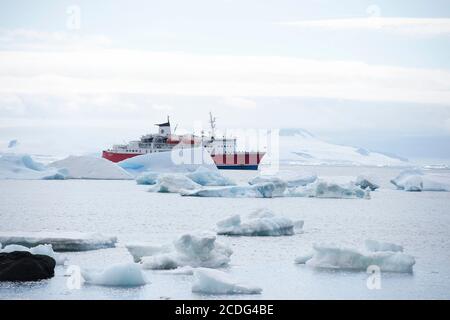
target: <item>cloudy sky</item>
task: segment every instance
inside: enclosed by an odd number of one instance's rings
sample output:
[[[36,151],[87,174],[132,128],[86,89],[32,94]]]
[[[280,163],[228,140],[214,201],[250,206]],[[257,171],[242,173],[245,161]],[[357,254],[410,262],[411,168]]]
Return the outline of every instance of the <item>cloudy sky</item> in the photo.
[[[373,1],[355,0],[242,0],[144,1],[132,0],[60,1],[0,0],[0,144],[16,138],[23,144],[43,148],[50,145],[48,152],[91,152],[115,142],[131,139],[153,129],[152,125],[172,115],[173,122],[189,128],[197,120],[207,121],[207,112],[214,111],[222,128],[304,128],[329,141],[396,153],[411,158],[450,158],[450,8],[448,1],[402,0]]]

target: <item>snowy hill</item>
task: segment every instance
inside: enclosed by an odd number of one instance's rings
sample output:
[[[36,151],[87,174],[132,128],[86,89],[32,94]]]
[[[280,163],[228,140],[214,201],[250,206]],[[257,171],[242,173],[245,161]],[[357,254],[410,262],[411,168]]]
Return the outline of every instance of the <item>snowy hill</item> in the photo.
[[[280,131],[280,161],[287,163],[311,165],[356,165],[379,166],[406,166],[411,165],[404,159],[377,152],[372,152],[363,148],[359,148],[348,146],[338,145],[326,142],[317,138],[308,131],[301,129],[284,129]]]

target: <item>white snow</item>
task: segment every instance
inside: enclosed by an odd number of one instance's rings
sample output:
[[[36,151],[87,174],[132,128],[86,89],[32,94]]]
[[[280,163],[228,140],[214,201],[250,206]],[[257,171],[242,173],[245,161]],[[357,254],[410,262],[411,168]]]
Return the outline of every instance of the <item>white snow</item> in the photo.
[[[6,246],[2,250],[0,244],[0,253],[8,253],[16,251],[21,251],[30,252],[31,254],[38,255],[45,255],[53,258],[55,261],[57,265],[63,265],[67,261],[66,257],[60,254],[53,251],[52,245],[48,244],[35,246],[30,248],[20,245],[15,244],[11,244]]]
[[[118,162],[118,165],[130,173],[136,176],[142,173],[150,171],[153,172],[164,172],[168,173],[179,172],[192,172],[202,166],[206,167],[212,170],[217,170],[216,166],[209,153],[203,148],[189,148],[183,149],[175,148],[171,151],[152,153],[137,156]]]
[[[144,269],[174,269],[185,266],[196,267],[202,267],[215,268],[227,266],[230,261],[230,257],[232,254],[232,250],[216,241],[216,236],[209,233],[200,233],[196,234],[185,234],[180,237],[173,243],[173,247],[171,251],[167,253],[160,253],[140,258]]]
[[[313,247],[314,251],[312,258],[306,261],[306,265],[315,268],[336,269],[365,271],[370,265],[375,265],[379,267],[381,271],[386,272],[412,273],[415,262],[414,257],[401,252],[383,251],[366,253],[352,248],[339,247],[334,245],[316,245]],[[299,258],[299,263],[303,260]]]
[[[160,173],[154,172],[144,172],[136,178],[136,180],[137,184],[144,185],[154,185],[157,183]]]
[[[58,170],[54,168],[48,168],[42,164],[33,160],[31,156],[26,154],[4,154],[0,156],[0,179],[17,179],[24,180],[47,179],[56,179],[60,180],[65,178],[65,172]]]
[[[228,186],[235,185],[237,184],[228,178],[223,176],[217,168],[215,170],[202,166],[197,168],[194,172],[187,173],[186,176],[198,184],[204,186]]]
[[[177,193],[186,190],[194,190],[199,189],[202,187],[181,173],[174,173],[170,174],[168,173],[160,175],[156,184],[150,187],[149,192],[173,193]]]
[[[42,244],[51,244],[54,251],[83,251],[114,247],[117,241],[116,237],[105,236],[97,233],[62,232],[55,233],[45,232],[0,232],[0,242],[5,245],[12,244],[17,244],[29,247],[36,246]]]
[[[317,175],[312,173],[300,172],[286,170],[282,170],[274,174],[261,174],[249,180],[249,184],[252,185],[265,182],[276,182],[280,183],[281,181],[285,182],[287,187],[291,188],[293,187],[304,186],[317,180]]]
[[[412,169],[403,171],[395,178],[391,180],[391,183],[395,185],[399,189],[407,191],[450,191],[450,175],[443,173],[425,173],[417,169]]]
[[[123,180],[132,179],[132,176],[127,172],[116,164],[103,158],[84,156],[70,156],[65,159],[53,162],[49,164],[49,167],[53,167],[59,169],[64,169],[68,177],[74,179],[90,179],[113,180]]]
[[[148,256],[152,256],[156,254],[165,253],[167,253],[171,251],[171,246],[167,245],[157,245],[146,243],[129,243],[125,245],[126,248],[133,257],[134,262],[140,262],[142,257]]]
[[[245,236],[273,236],[294,235],[294,222],[288,218],[276,216],[274,213],[267,209],[259,209],[242,219],[240,215],[235,215],[228,218],[217,223],[217,234],[222,235]]]
[[[340,184],[332,182],[322,180],[318,180],[313,183],[303,187],[299,187],[290,189],[286,192],[285,196],[298,197],[306,197],[329,198],[342,198],[346,199],[357,198],[369,198],[370,196],[369,190],[363,190],[351,182],[344,184]]]
[[[139,264],[131,263],[123,263],[121,264],[115,264],[110,266],[105,269],[100,271],[94,270],[82,270],[82,276],[86,282],[86,283],[90,284],[106,286],[119,286],[126,287],[141,286],[147,284],[148,282]]]
[[[224,272],[218,270],[205,268],[199,268],[194,271],[194,275],[195,279],[192,288],[192,292],[202,293],[207,294],[260,294],[262,291],[262,289],[258,287],[248,285],[240,282],[235,279],[230,275]]]
[[[365,246],[368,251],[375,252],[385,251],[398,252],[403,252],[403,247],[399,245],[393,243],[376,241],[377,240],[370,240],[370,239],[365,241]]]

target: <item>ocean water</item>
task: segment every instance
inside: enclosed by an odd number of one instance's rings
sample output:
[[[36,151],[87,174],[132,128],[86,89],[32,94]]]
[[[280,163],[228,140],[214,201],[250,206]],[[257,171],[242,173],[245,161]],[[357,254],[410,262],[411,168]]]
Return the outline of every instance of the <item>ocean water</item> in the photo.
[[[58,266],[54,279],[20,284],[14,283],[0,283],[0,299],[222,299],[450,299],[450,192],[429,192],[413,193],[396,190],[389,182],[401,169],[390,168],[338,167],[293,167],[294,170],[313,171],[320,176],[356,175],[361,172],[373,174],[382,181],[382,188],[371,193],[372,199],[327,199],[305,198],[243,199],[182,197],[177,194],[161,194],[145,192],[149,187],[136,185],[135,181],[93,181],[79,180],[57,181],[0,181],[0,231],[66,231],[99,232],[118,236],[119,242],[116,248],[66,254],[70,264],[86,268],[103,268],[110,264],[133,260],[123,245],[130,241],[146,241],[158,244],[169,243],[181,233],[212,229],[217,221],[231,214],[246,214],[258,208],[265,207],[295,220],[305,220],[304,233],[286,237],[234,237],[218,236],[219,240],[231,246],[233,253],[230,267],[225,270],[244,282],[262,287],[264,292],[259,295],[209,296],[191,293],[192,276],[165,274],[159,271],[145,271],[150,281],[148,285],[136,288],[118,288],[84,285],[79,289],[68,289],[64,266]],[[417,258],[413,274],[381,273],[381,289],[371,291],[366,285],[368,274],[360,272],[315,270],[303,265],[294,264],[294,258],[309,252],[314,243],[331,243],[347,246],[362,247],[366,238],[403,244],[405,252]],[[257,172],[225,171],[227,175],[243,184]]]

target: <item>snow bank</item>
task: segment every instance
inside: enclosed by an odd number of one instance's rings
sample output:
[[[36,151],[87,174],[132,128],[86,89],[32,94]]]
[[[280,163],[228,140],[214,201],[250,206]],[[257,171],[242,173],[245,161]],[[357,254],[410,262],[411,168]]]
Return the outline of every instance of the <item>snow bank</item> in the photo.
[[[147,280],[141,268],[138,264],[132,263],[124,263],[122,264],[116,264],[109,267],[105,269],[100,271],[90,270],[82,270],[82,276],[87,283],[96,285],[109,286],[125,286],[123,287],[141,286],[147,284]]]
[[[29,247],[36,246],[42,244],[50,244],[55,251],[83,251],[114,247],[117,241],[117,237],[109,237],[96,233],[90,233],[66,232],[60,233],[38,232],[23,232],[18,233],[12,232],[0,232],[0,242],[5,245],[12,244],[17,244]]]
[[[136,180],[137,184],[142,185],[154,185],[157,183],[160,173],[154,172],[145,172],[136,178]]]
[[[381,242],[374,240],[366,240],[365,242],[365,246],[368,251],[373,252],[389,251],[394,252],[403,252],[403,247],[399,245],[393,243],[385,242]]]
[[[317,176],[316,174],[283,170],[274,175],[268,175],[262,174],[248,181],[250,185],[261,183],[268,182],[278,182],[282,181],[285,182],[287,187],[291,188],[293,187],[304,186],[317,180]]]
[[[42,164],[33,160],[30,155],[10,154],[4,154],[0,156],[0,179],[21,179],[25,180],[46,179],[56,179],[60,180],[65,178],[65,173],[54,168],[47,168]]]
[[[141,173],[150,171],[153,172],[193,172],[198,168],[202,166],[206,167],[212,170],[217,170],[216,166],[209,153],[203,148],[189,148],[183,149],[175,148],[171,151],[166,152],[150,153],[130,158],[119,162],[118,165],[135,176],[139,175]]]
[[[370,196],[369,190],[364,191],[359,187],[350,182],[346,184],[340,184],[321,180],[317,180],[317,181],[304,187],[299,187],[290,189],[286,192],[286,196],[301,197],[333,198],[343,198],[347,199],[356,198],[369,198]]]
[[[373,191],[379,188],[379,186],[378,184],[374,182],[374,178],[363,175],[359,175],[356,179],[355,185],[359,186],[362,189],[367,189],[367,188],[371,191]]]
[[[186,190],[192,190],[199,189],[202,187],[193,181],[189,178],[182,174],[172,173],[174,174],[164,174],[160,175],[156,184],[150,187],[149,192],[173,193],[177,193]]]
[[[216,236],[208,233],[201,233],[199,234],[187,234],[183,235],[174,242],[172,251],[165,253],[160,253],[140,258],[144,269],[174,269],[185,266],[216,268],[226,266],[229,264],[232,250],[216,241]]]
[[[352,248],[343,248],[335,246],[317,245],[313,246],[314,252],[312,258],[306,261],[306,265],[315,268],[338,269],[365,271],[369,266],[374,265],[378,266],[381,271],[388,272],[411,273],[413,270],[413,265],[416,263],[414,257],[400,252],[385,251],[364,253]]]
[[[167,253],[171,251],[171,247],[167,245],[163,246],[159,245],[155,245],[146,243],[130,243],[125,245],[126,248],[133,257],[134,261],[136,262],[140,262],[142,257],[148,256],[152,256],[156,254],[165,253]]]
[[[395,185],[399,189],[407,191],[450,191],[450,175],[429,173],[425,174],[421,171],[416,169],[402,171],[396,178],[391,180],[391,183]]]
[[[196,190],[190,191],[185,191],[181,192],[181,195],[186,196],[209,197],[216,197],[239,198],[271,198],[275,197],[280,196],[284,193],[286,185],[282,183],[281,184],[277,184],[270,182],[266,182],[248,186],[232,186],[213,188],[204,188]]]
[[[228,218],[217,223],[217,234],[222,235],[245,236],[273,236],[294,235],[294,224],[290,219],[283,217],[278,217],[272,212],[266,209],[260,209],[247,216],[242,222],[240,215],[235,215]]]
[[[193,172],[185,174],[190,179],[200,185],[205,186],[230,186],[237,184],[228,178],[223,176],[217,168],[213,170],[209,168],[203,166],[198,168]]]
[[[259,294],[263,291],[261,288],[247,285],[241,283],[236,280],[230,275],[224,272],[212,269],[204,268],[199,268],[194,271],[194,275],[195,279],[192,288],[192,292],[202,293],[207,294]]]
[[[40,245],[30,248],[20,245],[15,244],[11,244],[6,246],[2,250],[0,244],[0,253],[8,253],[16,251],[21,251],[30,252],[31,254],[38,255],[45,255],[50,257],[54,259],[57,265],[64,265],[64,264],[67,260],[67,258],[53,251],[52,245],[47,244],[43,245]]]
[[[65,169],[69,178],[76,179],[90,179],[113,180],[123,180],[132,179],[132,176],[116,164],[103,158],[84,156],[70,156],[65,159],[53,162],[49,164],[49,167],[53,167],[59,169]]]

